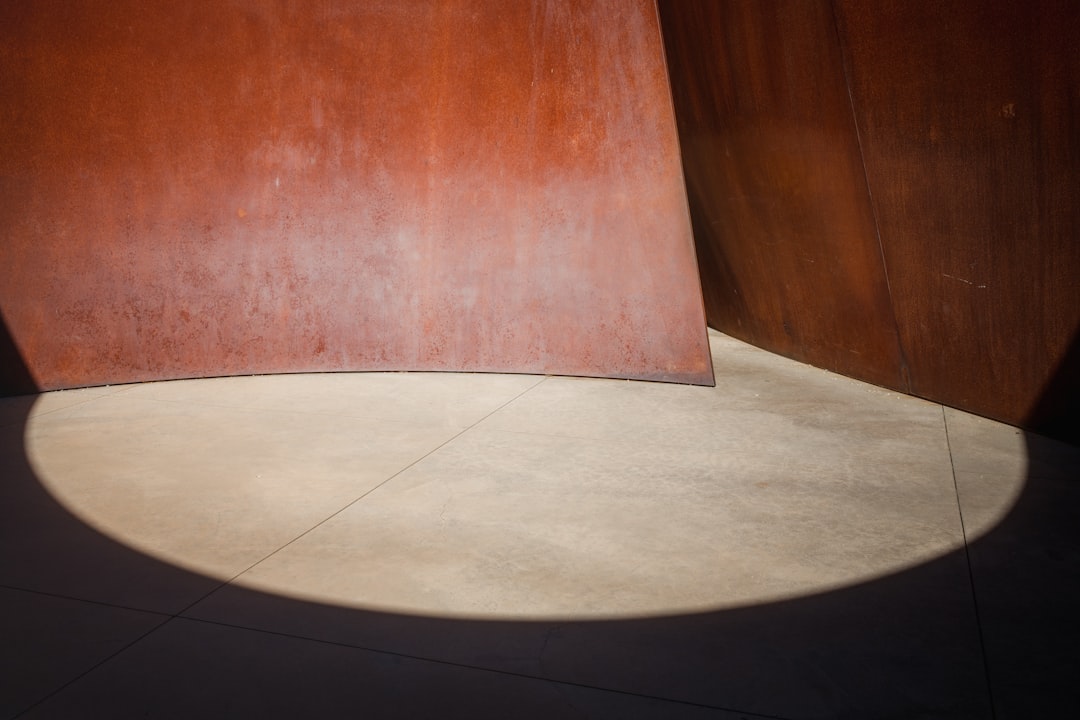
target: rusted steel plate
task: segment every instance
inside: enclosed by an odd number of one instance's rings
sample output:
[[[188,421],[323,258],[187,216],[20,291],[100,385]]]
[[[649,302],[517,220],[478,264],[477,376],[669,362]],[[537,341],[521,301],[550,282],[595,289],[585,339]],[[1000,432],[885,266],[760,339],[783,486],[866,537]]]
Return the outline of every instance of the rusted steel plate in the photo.
[[[851,66],[851,91],[900,333],[910,364],[913,393],[1042,432],[1071,434],[1075,440],[1080,406],[1076,345],[1080,338],[1080,56],[1080,5],[1070,0],[1046,0],[1030,3],[987,3],[971,0],[942,3],[864,2],[837,1],[838,26]]]
[[[657,17],[652,0],[464,1],[459,0],[184,3],[42,0],[0,7],[0,233],[0,305],[10,336],[39,388],[225,374],[337,370],[463,370],[575,374],[710,383],[712,370]]]
[[[782,0],[765,3],[668,0],[660,4],[680,133],[709,323],[721,330],[776,353],[896,389],[907,390],[903,357],[890,303],[889,290],[844,74],[843,60],[829,0]]]
[[[1080,388],[1076,347],[1080,337],[1080,173],[1078,158],[1080,78],[1080,4],[1064,0],[1025,3],[790,0],[762,3],[702,0],[662,0],[660,5],[709,322],[761,347],[849,375],[1042,432],[1076,438]]]

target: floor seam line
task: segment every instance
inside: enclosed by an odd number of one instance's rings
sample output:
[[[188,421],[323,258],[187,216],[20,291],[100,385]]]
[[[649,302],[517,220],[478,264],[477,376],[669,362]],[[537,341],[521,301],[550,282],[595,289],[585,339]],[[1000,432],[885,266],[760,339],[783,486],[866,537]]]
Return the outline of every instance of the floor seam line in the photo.
[[[32,412],[33,405],[37,403],[37,399],[49,393],[44,392],[39,394],[31,406],[31,411],[27,413],[25,421],[21,423],[15,423],[10,427],[16,427],[20,425],[24,427],[34,419],[41,418],[60,412],[74,409],[88,404],[97,400],[100,400],[115,396],[118,393],[111,393],[81,400],[65,406],[39,412]],[[59,392],[57,391],[47,391],[50,392]]]
[[[217,626],[331,646],[453,667],[460,669],[490,673],[530,680],[545,682],[632,697],[659,701],[732,713],[738,713],[748,717],[764,720],[787,720],[782,716],[750,713],[732,708],[610,688],[606,687],[506,670],[475,665],[402,652],[306,636],[285,632],[252,627],[221,621],[195,617],[183,617],[179,619]]]
[[[391,423],[408,424],[407,421],[369,415],[343,414],[328,412],[320,412],[274,407],[266,407],[205,402],[200,400],[174,399],[148,397],[138,398],[150,402],[224,410],[231,410],[262,414],[271,413],[309,417],[331,418],[347,420],[367,420],[382,423]]]
[[[176,616],[173,612],[161,610],[155,610],[91,599],[70,595],[16,586],[5,583],[0,583],[0,590],[7,590],[15,592],[23,592],[35,595],[88,604],[113,609],[156,615],[165,618],[171,618]]]
[[[979,642],[980,650],[992,720],[996,720],[996,709],[993,694],[992,684],[981,615],[979,610],[979,606],[970,549],[958,484],[956,466],[950,439],[947,415],[945,407],[941,406],[944,431],[949,458],[957,509],[960,521],[964,552],[965,562]]]
[[[160,622],[136,637],[74,677],[63,683],[55,689],[26,707],[16,712],[13,718],[18,718],[35,709],[68,688],[72,685],[136,645],[152,634],[156,632],[166,625],[177,619],[177,615],[170,615],[162,618]]]
[[[178,612],[177,616],[182,616],[194,607],[254,568],[292,545],[364,499],[393,480],[400,475],[440,450],[492,415],[504,408],[547,380],[549,376],[546,376],[497,407],[472,424],[460,430],[443,442],[420,457],[395,472],[385,479],[276,549],[241,570]]]

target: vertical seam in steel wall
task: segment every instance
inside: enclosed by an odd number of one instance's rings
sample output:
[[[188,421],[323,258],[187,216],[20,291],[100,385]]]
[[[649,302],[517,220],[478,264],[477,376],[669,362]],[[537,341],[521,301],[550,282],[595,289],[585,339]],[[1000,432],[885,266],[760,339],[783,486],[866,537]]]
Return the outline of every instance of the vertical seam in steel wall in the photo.
[[[865,188],[873,218],[874,231],[879,250],[895,335],[900,367],[902,388],[905,393],[912,394],[912,385],[908,363],[900,331],[883,242],[877,207],[868,174],[858,117],[853,96],[849,56],[837,15],[835,0],[830,0],[829,5],[832,15],[834,31],[841,58],[841,64],[858,151],[863,174]]]

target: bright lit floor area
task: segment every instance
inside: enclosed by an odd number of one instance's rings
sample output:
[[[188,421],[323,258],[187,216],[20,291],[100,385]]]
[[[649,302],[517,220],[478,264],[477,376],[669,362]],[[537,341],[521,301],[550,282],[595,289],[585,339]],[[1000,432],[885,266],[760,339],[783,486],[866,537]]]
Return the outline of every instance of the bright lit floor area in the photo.
[[[823,372],[711,332],[717,387],[521,375],[371,373],[222,378],[96,388],[1,400],[0,571],[0,717],[35,718],[1005,718],[1064,717],[1080,705],[1077,614],[1080,610],[1080,450],[974,416]]]

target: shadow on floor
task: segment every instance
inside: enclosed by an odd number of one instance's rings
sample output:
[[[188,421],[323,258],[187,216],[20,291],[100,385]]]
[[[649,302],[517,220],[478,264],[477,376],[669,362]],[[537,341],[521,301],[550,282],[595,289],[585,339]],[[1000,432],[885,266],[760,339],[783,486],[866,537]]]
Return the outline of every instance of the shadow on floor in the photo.
[[[149,633],[119,654],[102,644],[102,657],[61,678],[34,675],[34,667],[57,666],[57,656],[35,658],[36,646],[6,647],[3,668],[21,667],[18,687],[9,677],[0,708],[48,717],[153,715],[157,717],[234,716],[496,717],[990,718],[992,695],[997,718],[1065,716],[1080,705],[1077,609],[1080,605],[1080,545],[1077,541],[1080,465],[1076,448],[1028,434],[1029,476],[1025,491],[1008,518],[969,548],[901,573],[824,594],[724,611],[634,620],[547,622],[457,620],[366,611],[300,601],[237,587],[219,589],[214,601],[251,630],[209,621],[146,615]],[[24,424],[35,397],[9,399],[0,444],[15,460],[0,490],[0,540],[6,552],[35,543],[26,560],[139,593],[203,597],[222,583],[157,561],[105,538],[68,513],[43,490],[22,449]],[[977,597],[978,624],[968,577],[968,554]],[[66,682],[99,663],[91,674],[65,688]],[[253,632],[271,626],[288,632]],[[980,625],[987,658],[980,654]]]

